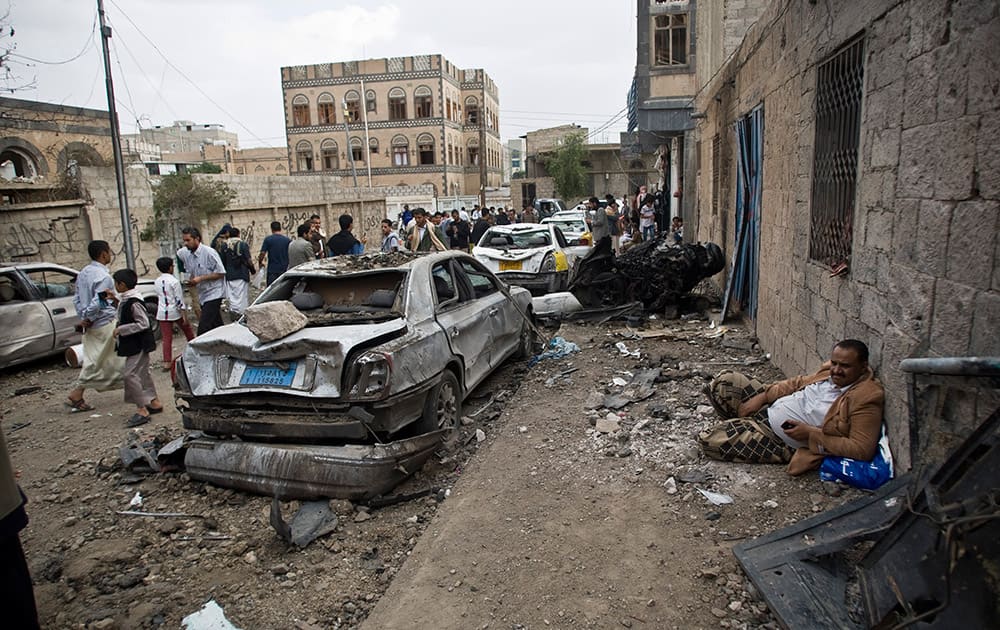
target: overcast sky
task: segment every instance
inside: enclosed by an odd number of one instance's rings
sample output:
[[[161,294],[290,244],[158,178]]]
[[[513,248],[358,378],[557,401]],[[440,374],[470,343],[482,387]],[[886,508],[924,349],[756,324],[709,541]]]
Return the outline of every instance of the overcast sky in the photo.
[[[460,68],[484,68],[499,87],[502,138],[506,140],[539,128],[574,122],[593,131],[622,115],[635,64],[636,0],[506,0],[498,2],[439,0],[408,0],[361,2],[330,0],[104,0],[108,20],[113,29],[111,55],[122,133],[132,133],[138,126],[169,125],[176,119],[219,124],[239,134],[241,147],[285,145],[280,78],[281,66],[420,54],[442,54]],[[16,98],[101,109],[107,109],[99,32],[95,26],[96,0],[8,0],[16,47],[13,70],[22,83],[33,82],[35,87],[7,94]],[[616,142],[626,123],[621,118],[591,142]]]

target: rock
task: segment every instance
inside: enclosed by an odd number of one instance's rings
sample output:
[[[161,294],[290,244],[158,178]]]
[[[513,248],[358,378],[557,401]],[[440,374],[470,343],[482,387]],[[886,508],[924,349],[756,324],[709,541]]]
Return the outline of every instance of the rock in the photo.
[[[770,509],[775,509],[778,507],[778,503],[776,501],[772,500],[767,500],[762,503],[763,508],[764,507]]]
[[[277,576],[289,574],[289,567],[285,564],[279,564],[272,567],[271,570],[272,574]]]
[[[721,513],[714,511],[709,511],[705,517],[706,520],[713,521],[717,520],[721,518]]]
[[[257,557],[254,551],[251,550],[244,554],[242,558],[245,563],[253,565],[257,563]]]
[[[728,609],[734,612],[739,611],[742,607],[742,601],[738,600],[731,601],[728,606]]]
[[[89,627],[98,630],[103,630],[113,628],[115,624],[113,617],[107,617],[95,622],[91,623]]]
[[[677,489],[676,482],[674,477],[670,477],[662,484],[667,494],[672,495],[677,494]]]
[[[737,350],[752,351],[754,343],[750,339],[742,338],[732,338],[727,336],[722,339],[722,345],[724,348],[739,349]]]
[[[158,528],[159,532],[164,535],[169,535],[174,533],[181,529],[181,525],[178,521],[171,519],[165,519],[159,524]]]
[[[279,300],[250,306],[245,312],[247,327],[263,342],[270,342],[284,337],[305,327],[307,319],[290,301]]]
[[[355,515],[353,520],[357,523],[364,522],[371,519],[372,517],[370,513],[365,511],[358,511]]]
[[[711,608],[711,613],[718,618],[722,619],[728,616],[724,610],[714,607]]]
[[[663,419],[667,419],[670,417],[670,413],[669,409],[666,405],[658,404],[648,405],[647,412],[651,417]]]
[[[626,446],[620,449],[616,454],[616,456],[621,458],[628,457],[632,455],[632,451],[630,447]]]
[[[474,424],[474,420],[468,416],[462,416],[460,420],[462,426],[468,426]]]
[[[528,430],[527,426],[520,426],[518,429],[519,433],[526,433]]]
[[[485,432],[481,429],[476,429],[476,431],[475,435],[477,443],[480,443],[486,440],[486,436]]]
[[[584,403],[584,409],[589,410],[598,409],[603,405],[604,395],[601,391],[591,391],[588,395]]]
[[[622,617],[619,621],[619,622],[623,627],[630,628],[632,627],[632,623],[630,619]]]
[[[615,413],[610,413],[603,418],[599,418],[596,422],[595,427],[598,432],[603,433],[612,433],[618,431],[620,428],[620,419]]]
[[[707,416],[713,415],[715,413],[715,409],[710,405],[698,405],[695,410],[696,413],[700,415]]]

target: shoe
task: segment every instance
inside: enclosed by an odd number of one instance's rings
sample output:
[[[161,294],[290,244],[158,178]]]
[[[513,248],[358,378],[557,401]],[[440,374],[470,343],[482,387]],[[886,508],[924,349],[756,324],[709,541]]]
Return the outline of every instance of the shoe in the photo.
[[[96,408],[87,403],[83,398],[77,400],[69,399],[64,404],[68,409],[70,413],[92,411]]]
[[[150,414],[158,414],[163,412],[164,411],[164,407],[163,406],[157,407],[153,407],[149,405],[144,406]]]
[[[137,427],[145,424],[149,422],[150,420],[149,416],[135,413],[130,419],[126,421],[126,427],[129,428]]]

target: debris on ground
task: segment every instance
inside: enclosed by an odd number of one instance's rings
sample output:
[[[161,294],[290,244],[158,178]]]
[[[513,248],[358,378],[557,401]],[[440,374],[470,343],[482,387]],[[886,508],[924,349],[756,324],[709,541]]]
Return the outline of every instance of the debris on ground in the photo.
[[[580,351],[580,347],[576,344],[568,341],[559,335],[551,339],[545,349],[542,353],[532,358],[529,362],[529,366],[533,366],[540,361],[546,359],[558,359]]]
[[[305,547],[315,540],[336,530],[339,521],[337,516],[330,508],[329,501],[325,500],[302,502],[291,521],[287,522],[283,519],[280,500],[275,496],[272,500],[269,522],[282,539],[301,549]]]
[[[221,606],[213,599],[208,601],[202,609],[185,617],[182,621],[182,625],[185,630],[240,630],[227,619]]]

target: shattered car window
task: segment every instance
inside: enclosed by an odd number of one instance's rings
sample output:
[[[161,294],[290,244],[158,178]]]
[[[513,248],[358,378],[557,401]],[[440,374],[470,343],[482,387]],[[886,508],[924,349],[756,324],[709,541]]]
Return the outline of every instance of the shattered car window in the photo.
[[[553,224],[563,231],[566,232],[574,233],[586,231],[586,224],[581,220],[546,220],[545,224]]]
[[[522,232],[504,232],[491,230],[487,231],[481,242],[481,246],[499,249],[528,249],[552,245],[548,229]]]
[[[439,307],[458,301],[459,295],[454,279],[451,272],[445,265],[445,263],[439,263],[433,267],[431,276],[434,285],[434,289]]]
[[[285,274],[262,295],[258,303],[282,300],[289,301],[308,318],[308,326],[334,325],[348,323],[383,321],[403,316],[402,289],[408,273],[400,270],[385,270],[376,272],[338,275],[320,274]]]

